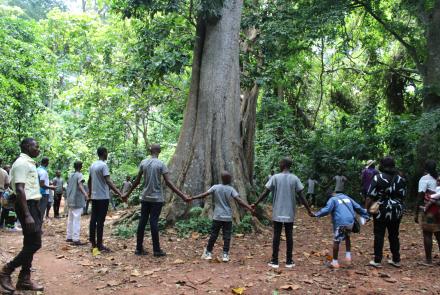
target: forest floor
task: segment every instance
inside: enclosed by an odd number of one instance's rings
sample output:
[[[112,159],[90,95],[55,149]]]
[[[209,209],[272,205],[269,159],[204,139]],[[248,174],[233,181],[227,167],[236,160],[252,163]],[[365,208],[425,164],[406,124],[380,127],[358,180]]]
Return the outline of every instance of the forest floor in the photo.
[[[208,237],[195,234],[188,238],[181,239],[172,228],[161,233],[162,248],[169,254],[164,258],[155,258],[150,255],[143,257],[138,257],[133,254],[135,239],[122,240],[111,235],[110,221],[118,218],[118,213],[109,214],[105,233],[105,244],[114,251],[92,258],[89,246],[74,247],[65,243],[65,227],[66,219],[51,219],[46,222],[44,228],[43,248],[37,253],[34,262],[35,271],[32,277],[45,285],[45,295],[66,294],[72,295],[99,294],[233,294],[232,288],[244,288],[244,294],[415,294],[419,293],[440,294],[439,265],[429,268],[418,264],[423,260],[423,248],[420,230],[408,215],[404,220],[401,229],[402,268],[397,269],[385,264],[383,268],[376,269],[366,266],[372,255],[372,223],[362,227],[362,233],[353,237],[353,263],[338,270],[331,270],[324,265],[332,246],[330,218],[326,218],[318,220],[309,218],[303,210],[299,210],[295,228],[295,247],[294,254],[296,267],[288,270],[281,263],[279,270],[272,270],[267,266],[271,253],[271,231],[261,234],[237,235],[232,239],[231,260],[228,264],[216,259],[210,262],[199,259]],[[19,251],[22,240],[21,233],[0,231],[0,262],[4,263]],[[88,217],[83,217],[81,239],[86,242]],[[215,255],[220,256],[222,242],[220,237],[214,250]],[[144,245],[151,252],[151,241],[148,235]],[[280,252],[280,262],[284,261],[284,242]],[[384,256],[390,256],[387,249]],[[436,263],[440,260],[437,254]]]

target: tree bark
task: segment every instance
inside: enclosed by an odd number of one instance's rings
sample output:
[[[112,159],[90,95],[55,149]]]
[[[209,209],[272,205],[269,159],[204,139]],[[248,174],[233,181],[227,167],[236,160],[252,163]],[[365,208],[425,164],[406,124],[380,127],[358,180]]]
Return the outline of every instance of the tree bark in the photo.
[[[424,68],[425,72],[422,74],[425,89],[424,98],[424,109],[427,111],[440,107],[440,1],[436,1],[435,5],[430,16],[426,32],[427,48],[427,56]]]
[[[189,194],[197,194],[207,190],[212,184],[221,183],[220,174],[222,170],[227,170],[232,173],[234,180],[233,185],[239,192],[242,198],[246,199],[249,182],[246,159],[243,150],[240,131],[240,99],[239,38],[242,4],[242,0],[225,0],[221,13],[221,18],[215,23],[207,23],[200,18],[197,24],[193,61],[191,86],[183,123],[176,151],[170,164],[171,177],[179,187]],[[167,203],[164,209],[165,217],[170,224],[186,215],[189,207],[185,204],[176,195],[167,195]],[[234,221],[238,222],[242,214],[233,203]],[[204,211],[206,215],[212,210],[209,197]]]
[[[256,126],[256,112],[257,102],[259,91],[258,85],[255,82],[251,90],[246,90],[243,94],[241,105],[241,110],[242,126],[241,130],[243,151],[244,149],[245,162],[247,165],[248,178],[251,183],[253,183],[253,175],[254,171],[253,167],[255,154],[254,145]]]

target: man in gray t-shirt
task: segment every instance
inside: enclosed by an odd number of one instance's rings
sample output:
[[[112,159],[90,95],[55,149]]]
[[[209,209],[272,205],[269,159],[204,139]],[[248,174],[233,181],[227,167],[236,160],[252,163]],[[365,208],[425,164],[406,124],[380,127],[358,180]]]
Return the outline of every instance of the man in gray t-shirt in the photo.
[[[232,177],[230,173],[226,171],[221,173],[222,183],[213,186],[206,192],[192,198],[192,200],[204,198],[211,194],[212,195],[214,208],[213,215],[213,221],[211,229],[211,235],[206,248],[202,257],[203,259],[212,260],[212,251],[219,234],[220,229],[222,229],[224,243],[223,250],[223,262],[229,262],[229,251],[232,232],[232,223],[233,213],[231,203],[234,200],[241,206],[253,212],[253,209],[247,204],[241,200],[237,191],[230,185],[232,181]]]
[[[344,192],[345,184],[348,180],[342,173],[338,173],[333,179],[335,182],[335,192],[338,193],[342,193]]]
[[[272,259],[268,266],[275,268],[279,268],[278,256],[282,227],[285,227],[287,249],[286,256],[286,267],[290,268],[294,266],[293,257],[293,226],[295,214],[296,201],[296,197],[298,194],[300,200],[305,206],[310,216],[314,216],[303,195],[303,191],[304,187],[298,177],[290,172],[292,161],[290,158],[283,158],[279,164],[281,173],[274,175],[267,183],[263,192],[256,203],[252,206],[253,208],[268,196],[272,190],[273,196],[273,225],[274,229],[273,242],[273,250]]]
[[[88,189],[89,187],[88,197],[92,203],[92,209],[90,221],[90,232],[89,239],[94,250],[94,254],[98,254],[100,250],[106,252],[111,251],[103,245],[103,232],[104,224],[108,209],[110,196],[110,189],[116,193],[120,197],[122,197],[122,193],[118,189],[111,180],[109,170],[106,161],[108,157],[108,152],[106,148],[100,147],[97,152],[99,160],[92,164],[89,170]],[[125,197],[121,199],[125,201]]]
[[[146,255],[147,253],[143,247],[144,234],[146,225],[150,218],[150,226],[153,245],[153,253],[155,257],[161,257],[166,255],[166,253],[160,249],[159,234],[159,229],[158,224],[160,215],[164,201],[164,195],[161,182],[162,177],[169,188],[186,202],[190,202],[190,198],[188,197],[176,187],[171,182],[168,177],[169,171],[167,167],[162,161],[158,159],[161,149],[160,145],[155,144],[150,147],[151,158],[143,160],[139,166],[139,172],[132,186],[125,196],[127,198],[140,183],[143,178],[144,184],[140,199],[141,197],[141,214],[137,231],[137,244],[135,252],[136,255]]]
[[[66,193],[66,200],[68,203],[69,211],[68,215],[66,241],[78,246],[83,244],[80,240],[81,214],[85,205],[85,201],[87,194],[83,186],[83,176],[81,172],[82,166],[82,162],[77,160],[74,164],[75,172],[70,175],[67,186]]]

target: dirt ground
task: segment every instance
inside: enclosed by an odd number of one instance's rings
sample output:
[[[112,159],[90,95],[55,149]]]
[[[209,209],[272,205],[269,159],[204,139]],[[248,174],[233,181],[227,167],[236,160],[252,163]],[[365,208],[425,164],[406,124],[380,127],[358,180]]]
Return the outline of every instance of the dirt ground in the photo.
[[[228,264],[215,259],[211,263],[200,259],[207,237],[196,234],[181,240],[172,228],[161,234],[162,247],[169,255],[164,258],[155,258],[150,255],[141,258],[134,255],[134,239],[122,240],[111,235],[110,221],[119,218],[117,213],[109,215],[105,231],[105,244],[114,251],[95,258],[91,255],[89,246],[74,247],[65,243],[65,227],[66,219],[51,219],[45,222],[44,230],[43,247],[35,256],[33,277],[45,285],[44,294],[53,295],[67,294],[71,295],[100,294],[233,294],[233,288],[244,288],[244,294],[373,294],[440,294],[440,266],[426,267],[418,264],[423,260],[423,245],[420,231],[409,216],[404,219],[401,229],[401,247],[403,268],[399,269],[386,265],[380,270],[365,266],[372,257],[372,223],[362,227],[362,233],[353,237],[353,263],[338,270],[329,270],[324,263],[332,245],[331,223],[329,218],[317,220],[309,218],[304,211],[299,210],[295,228],[295,240],[294,257],[297,266],[293,269],[286,269],[281,263],[279,270],[274,271],[267,266],[271,252],[271,231],[257,235],[237,235],[232,239],[231,260]],[[13,257],[20,249],[22,240],[21,233],[0,231],[0,262],[3,263]],[[88,217],[83,216],[81,239],[87,241]],[[220,256],[222,242],[220,238],[214,250],[215,255]],[[148,235],[144,244],[151,254],[151,241]],[[284,242],[280,252],[280,262],[284,262]],[[438,255],[438,248],[435,244],[435,262],[440,262]],[[389,256],[389,251],[385,250],[385,256]]]

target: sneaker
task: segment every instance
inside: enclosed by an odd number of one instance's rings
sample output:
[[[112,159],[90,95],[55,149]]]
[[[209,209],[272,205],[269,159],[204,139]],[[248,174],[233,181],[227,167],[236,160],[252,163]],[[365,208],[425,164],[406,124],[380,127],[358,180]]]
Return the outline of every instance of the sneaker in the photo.
[[[228,253],[224,252],[223,254],[222,261],[225,262],[229,262],[230,258]]]
[[[136,249],[135,254],[135,255],[140,256],[144,256],[148,254],[148,252],[144,249]]]
[[[295,267],[295,262],[294,264],[293,260],[289,260],[287,261],[286,262],[286,266],[285,264],[286,268],[291,268]]]
[[[167,255],[164,251],[160,250],[161,251],[155,252],[154,251],[153,256],[156,257],[163,257]]]
[[[388,259],[388,264],[389,264],[397,268],[400,268],[401,266],[400,262],[396,262],[390,259],[389,261]]]
[[[67,244],[68,243],[72,243],[74,241],[71,239],[66,239]]]
[[[271,268],[278,269],[279,267],[279,266],[278,262],[272,261],[268,263],[268,266],[273,267]]]
[[[371,266],[376,268],[380,268],[382,267],[380,263],[377,263],[373,260],[371,260],[368,265],[369,266]]]
[[[335,263],[331,262],[329,265],[330,268],[333,269],[339,269],[340,267],[339,263]]]
[[[103,246],[98,247],[98,248],[100,252],[109,253],[113,251],[107,247],[106,247],[102,245]]]
[[[207,251],[206,249],[205,249],[203,254],[201,258],[207,260],[212,260],[212,253]]]
[[[345,257],[344,261],[346,262],[344,263],[351,264],[352,262],[352,258],[350,257]]]
[[[82,246],[88,244],[86,242],[82,242],[79,240],[77,241],[73,241],[71,244],[74,246]]]

